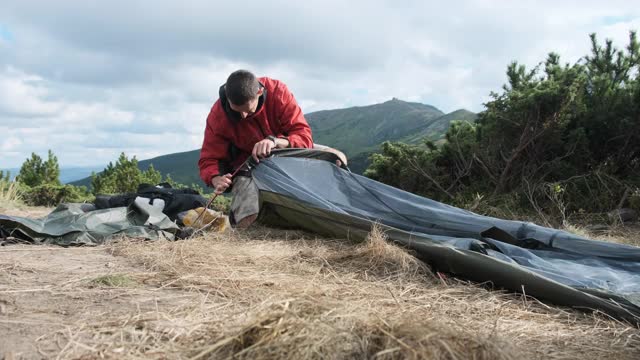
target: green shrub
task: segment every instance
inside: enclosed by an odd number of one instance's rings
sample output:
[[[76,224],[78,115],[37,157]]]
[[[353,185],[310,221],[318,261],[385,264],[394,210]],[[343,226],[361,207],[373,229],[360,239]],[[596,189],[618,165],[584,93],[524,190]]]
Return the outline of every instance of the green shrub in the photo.
[[[507,68],[507,81],[500,92],[493,92],[475,123],[452,122],[443,145],[422,147],[396,143],[383,143],[380,153],[371,155],[371,164],[364,174],[373,179],[433,199],[491,214],[495,214],[494,207],[509,208],[516,214],[532,212],[546,218],[545,223],[562,224],[572,215],[607,213],[627,201],[631,207],[640,208],[640,195],[635,192],[625,201],[629,189],[637,189],[640,185],[640,95],[640,45],[635,32],[630,32],[628,45],[620,51],[609,39],[603,44],[598,42],[595,35],[591,36],[592,51],[575,64],[563,63],[557,53],[550,53],[544,61],[530,69],[514,61]]]
[[[56,206],[61,203],[67,203],[90,202],[94,200],[93,196],[84,186],[78,187],[71,185],[61,185],[45,184],[26,189],[24,193],[23,198],[26,204],[33,206]]]
[[[231,197],[224,196],[219,194],[213,202],[210,207],[211,208],[215,210],[220,211],[224,213],[229,213],[231,201]]]

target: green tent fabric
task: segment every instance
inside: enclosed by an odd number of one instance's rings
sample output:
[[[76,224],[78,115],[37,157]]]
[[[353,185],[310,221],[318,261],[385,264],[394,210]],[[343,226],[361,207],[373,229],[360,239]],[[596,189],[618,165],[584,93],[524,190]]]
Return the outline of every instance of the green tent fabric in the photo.
[[[52,244],[64,246],[91,245],[98,245],[117,235],[123,235],[151,240],[160,239],[172,240],[179,227],[164,214],[159,208],[140,202],[134,202],[128,207],[122,207],[84,212],[81,204],[72,203],[59,205],[56,209],[44,218],[38,219],[0,215],[0,237],[12,238],[18,241],[39,244]]]

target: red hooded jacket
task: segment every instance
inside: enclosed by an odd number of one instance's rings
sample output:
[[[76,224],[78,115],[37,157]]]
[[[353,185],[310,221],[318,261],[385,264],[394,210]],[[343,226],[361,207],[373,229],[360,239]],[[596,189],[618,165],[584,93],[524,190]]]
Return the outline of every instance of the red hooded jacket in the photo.
[[[245,119],[241,119],[240,115],[229,107],[223,84],[220,88],[220,98],[214,104],[207,118],[203,145],[201,150],[199,162],[200,176],[205,183],[210,186],[212,177],[230,172],[239,166],[250,156],[255,144],[270,135],[283,138],[287,138],[292,148],[313,148],[313,143],[311,130],[303,114],[294,97],[285,84],[277,80],[264,77],[258,79],[263,87],[263,93],[260,97],[256,112]]]

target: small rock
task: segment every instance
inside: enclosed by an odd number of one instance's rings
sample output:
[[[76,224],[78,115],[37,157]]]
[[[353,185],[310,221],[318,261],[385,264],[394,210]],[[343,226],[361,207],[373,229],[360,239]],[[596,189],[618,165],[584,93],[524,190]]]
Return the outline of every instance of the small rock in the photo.
[[[57,314],[64,315],[64,316],[68,315],[68,312],[67,311],[58,309],[59,310],[54,310],[53,312]]]
[[[603,224],[594,224],[586,227],[587,230],[590,231],[594,232],[599,231],[605,231],[609,229],[609,228],[607,225]]]
[[[316,256],[313,251],[314,250],[308,249],[303,249],[299,251],[298,255],[303,258],[312,258]]]
[[[625,223],[634,222],[638,221],[638,215],[636,211],[632,209],[628,208],[622,208],[620,209],[616,209],[608,213],[609,219],[613,222],[620,222]]]

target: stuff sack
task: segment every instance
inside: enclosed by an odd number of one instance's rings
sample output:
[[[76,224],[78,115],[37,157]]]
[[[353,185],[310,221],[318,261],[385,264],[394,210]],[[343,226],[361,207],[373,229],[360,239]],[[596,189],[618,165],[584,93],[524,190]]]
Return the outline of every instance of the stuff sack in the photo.
[[[179,213],[193,209],[206,206],[207,202],[206,198],[199,194],[196,190],[188,188],[184,189],[177,189],[173,188],[167,183],[163,183],[156,186],[148,184],[140,184],[136,193],[132,193],[113,195],[97,195],[94,204],[97,209],[101,209],[119,207],[125,207],[136,201],[142,201],[159,208],[171,219],[175,221]]]

